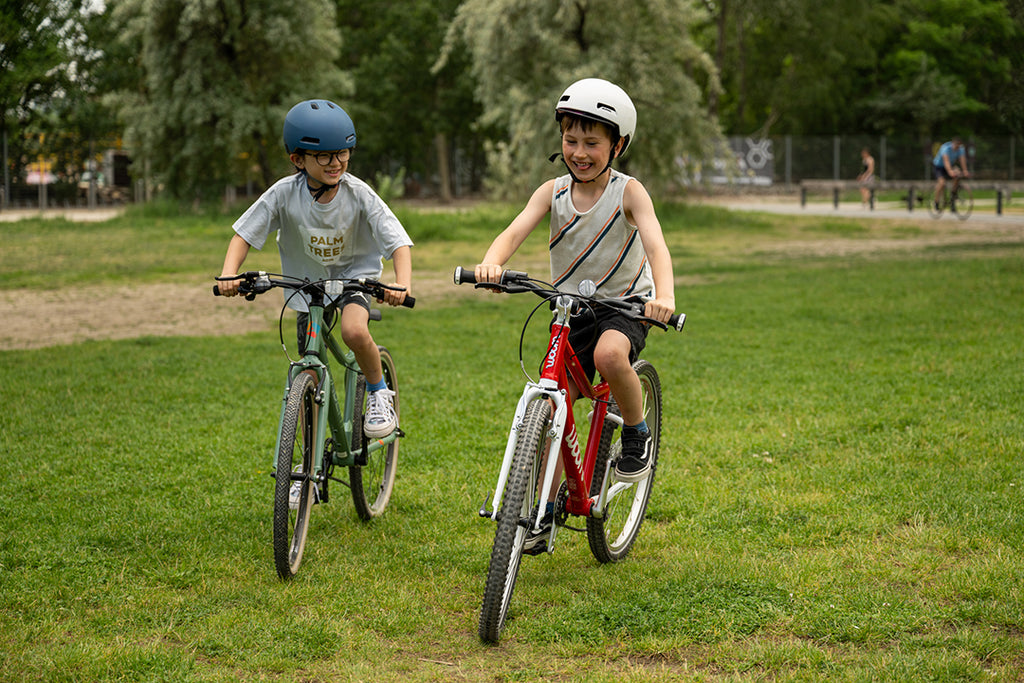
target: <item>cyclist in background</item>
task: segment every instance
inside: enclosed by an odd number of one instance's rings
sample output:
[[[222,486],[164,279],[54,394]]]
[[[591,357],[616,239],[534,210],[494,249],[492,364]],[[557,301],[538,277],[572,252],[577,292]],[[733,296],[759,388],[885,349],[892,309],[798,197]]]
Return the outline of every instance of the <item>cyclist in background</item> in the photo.
[[[947,179],[953,179],[969,176],[967,164],[965,147],[960,136],[954,136],[951,140],[941,145],[933,160],[933,172],[936,182],[933,200],[935,208],[939,209],[945,185]],[[954,166],[959,162],[959,170]]]
[[[339,105],[326,100],[308,100],[295,105],[285,117],[283,137],[287,153],[297,172],[276,182],[232,225],[235,233],[228,245],[221,276],[236,276],[251,247],[261,249],[270,234],[275,231],[283,275],[308,279],[381,278],[384,258],[392,261],[396,284],[406,291],[387,291],[384,301],[393,307],[402,304],[411,287],[411,239],[390,208],[365,182],[347,172],[352,149],[356,143],[354,123]],[[340,333],[345,344],[354,352],[369,393],[363,433],[372,438],[383,438],[398,428],[392,392],[386,388],[378,347],[368,329],[370,301],[366,294],[343,292],[325,313],[325,324],[340,310]],[[309,316],[307,302],[302,296],[287,297],[287,305],[298,312],[298,337],[301,352]],[[223,296],[237,295],[239,280],[221,280],[217,282]]]

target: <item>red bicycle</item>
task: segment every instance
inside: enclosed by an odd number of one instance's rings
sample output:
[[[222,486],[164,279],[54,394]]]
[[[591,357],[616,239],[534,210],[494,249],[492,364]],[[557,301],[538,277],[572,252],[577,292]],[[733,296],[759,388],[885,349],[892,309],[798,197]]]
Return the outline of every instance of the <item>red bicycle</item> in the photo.
[[[559,529],[586,532],[591,551],[601,564],[623,559],[633,545],[644,518],[656,470],[661,423],[661,391],[658,373],[650,363],[640,359],[633,364],[642,386],[644,416],[652,436],[652,467],[648,476],[639,482],[618,481],[613,468],[622,451],[616,432],[622,421],[606,380],[591,384],[568,340],[572,314],[597,306],[611,307],[629,317],[666,329],[664,324],[643,315],[643,302],[638,298],[594,298],[595,284],[583,282],[577,295],[557,291],[552,284],[529,278],[526,273],[505,270],[499,283],[477,283],[472,269],[456,268],[454,278],[456,284],[468,283],[509,293],[532,292],[553,305],[554,315],[547,352],[542,362],[539,381],[528,381],[516,408],[493,498],[489,494],[479,512],[480,516],[498,522],[479,621],[479,637],[486,642],[497,642],[505,624],[528,533],[541,532],[542,516],[540,502],[553,487],[559,454],[566,473],[555,498],[551,528],[543,549],[552,554]],[[569,398],[570,378],[593,406],[585,449],[581,449],[576,421]],[[568,526],[569,515],[586,518],[586,529]],[[681,331],[685,314],[672,316],[669,325]]]

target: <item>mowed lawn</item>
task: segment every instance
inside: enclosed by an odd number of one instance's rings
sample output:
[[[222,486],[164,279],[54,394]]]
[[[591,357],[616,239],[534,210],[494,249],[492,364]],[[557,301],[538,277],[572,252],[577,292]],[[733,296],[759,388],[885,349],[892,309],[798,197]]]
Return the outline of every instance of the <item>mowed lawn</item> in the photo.
[[[565,532],[555,554],[524,560],[502,643],[487,647],[477,640],[477,620],[494,527],[476,513],[493,486],[516,400],[524,382],[518,354],[521,330],[537,299],[494,295],[448,284],[453,266],[473,264],[516,209],[495,204],[446,213],[398,207],[414,238],[418,307],[388,311],[373,333],[397,358],[404,431],[395,495],[384,517],[362,524],[340,486],[314,513],[305,562],[293,582],[281,582],[274,571],[271,544],[271,459],[286,369],[275,326],[241,335],[142,337],[0,353],[0,680],[51,681],[570,681],[1015,681],[1024,679],[1024,424],[1024,224],[767,216],[668,203],[658,208],[676,265],[678,309],[689,314],[683,334],[652,331],[644,356],[660,370],[665,412],[660,460],[647,519],[630,557],[614,566],[596,563],[583,535]],[[169,298],[183,283],[208,288],[222,261],[233,215],[183,213],[172,207],[149,207],[97,225],[38,220],[0,224],[0,292],[27,300],[67,288],[166,283]],[[536,234],[510,266],[544,275],[544,239]],[[527,371],[541,359],[546,321],[539,313],[524,336]],[[273,250],[250,257],[254,266],[276,268]]]

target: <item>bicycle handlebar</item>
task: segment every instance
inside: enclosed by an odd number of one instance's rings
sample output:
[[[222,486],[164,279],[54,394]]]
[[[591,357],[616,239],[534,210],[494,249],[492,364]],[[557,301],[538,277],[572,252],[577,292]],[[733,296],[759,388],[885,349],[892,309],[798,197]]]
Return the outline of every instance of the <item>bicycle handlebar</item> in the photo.
[[[545,298],[563,294],[594,304],[616,309],[628,317],[650,323],[664,329],[672,328],[681,332],[687,319],[684,313],[671,315],[667,324],[642,314],[645,306],[635,298],[597,298],[580,294],[570,294],[556,290],[553,285],[531,279],[527,273],[513,270],[504,270],[499,283],[477,282],[474,270],[458,266],[454,272],[454,284],[474,284],[478,287],[489,288],[508,293],[532,292]]]
[[[231,277],[217,277],[216,280],[242,280],[239,286],[239,293],[243,294],[247,300],[252,301],[257,295],[262,294],[276,287],[280,287],[297,291],[314,289],[325,295],[338,295],[345,289],[355,289],[381,300],[385,291],[404,291],[399,288],[386,285],[376,280],[368,278],[354,279],[331,279],[312,282],[295,279],[272,279],[267,273],[258,271],[248,271]],[[415,297],[407,296],[400,306],[411,308],[415,307]],[[329,292],[329,283],[342,283],[342,290]],[[218,286],[213,284],[213,296],[222,296]]]

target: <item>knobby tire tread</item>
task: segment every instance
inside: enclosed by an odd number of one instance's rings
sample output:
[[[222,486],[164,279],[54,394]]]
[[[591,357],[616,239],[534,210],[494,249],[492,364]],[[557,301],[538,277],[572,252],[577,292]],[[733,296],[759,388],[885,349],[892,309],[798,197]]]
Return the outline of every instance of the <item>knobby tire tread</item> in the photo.
[[[379,450],[369,456],[370,460],[366,466],[353,466],[348,469],[354,506],[360,519],[366,522],[384,513],[392,494],[397,469],[398,447],[401,439],[396,439],[385,449]],[[351,446],[354,451],[361,451],[363,436],[363,415],[365,410],[366,390],[366,379],[360,374],[357,383],[355,398],[356,411],[353,417],[352,442]],[[400,417],[399,392],[395,364],[389,351],[384,346],[379,346],[382,368],[385,381],[389,389],[395,392],[394,403],[396,414]]]
[[[485,643],[497,643],[504,628],[521,561],[526,531],[520,524],[520,519],[529,517],[534,506],[540,458],[551,416],[551,405],[545,400],[536,400],[527,407],[515,448],[513,460],[497,521],[497,525],[479,621],[479,637]]]
[[[315,434],[316,405],[314,397],[316,379],[306,371],[296,376],[290,387],[282,420],[279,451],[277,455],[273,519],[273,540],[275,564],[278,575],[283,579],[289,579],[297,573],[303,557],[312,506],[310,492],[312,485],[306,485],[293,523],[289,502],[296,438],[301,436],[303,449],[302,459],[303,471],[310,474],[313,467],[312,446],[310,442]]]
[[[601,563],[618,562],[627,556],[640,531],[645,515],[656,472],[660,438],[662,406],[660,380],[654,367],[645,360],[637,360],[633,366],[641,380],[645,410],[645,418],[653,438],[651,474],[644,480],[633,484],[631,489],[621,493],[609,505],[602,518],[590,517],[586,519],[587,537],[593,556]],[[607,420],[602,430],[591,486],[590,494],[593,498],[600,494],[607,462],[614,455],[612,446],[618,425]],[[611,531],[621,519],[627,520],[620,532]],[[617,534],[615,539],[608,538],[611,533]],[[608,476],[614,476],[614,466]],[[608,410],[617,409],[613,404]]]

